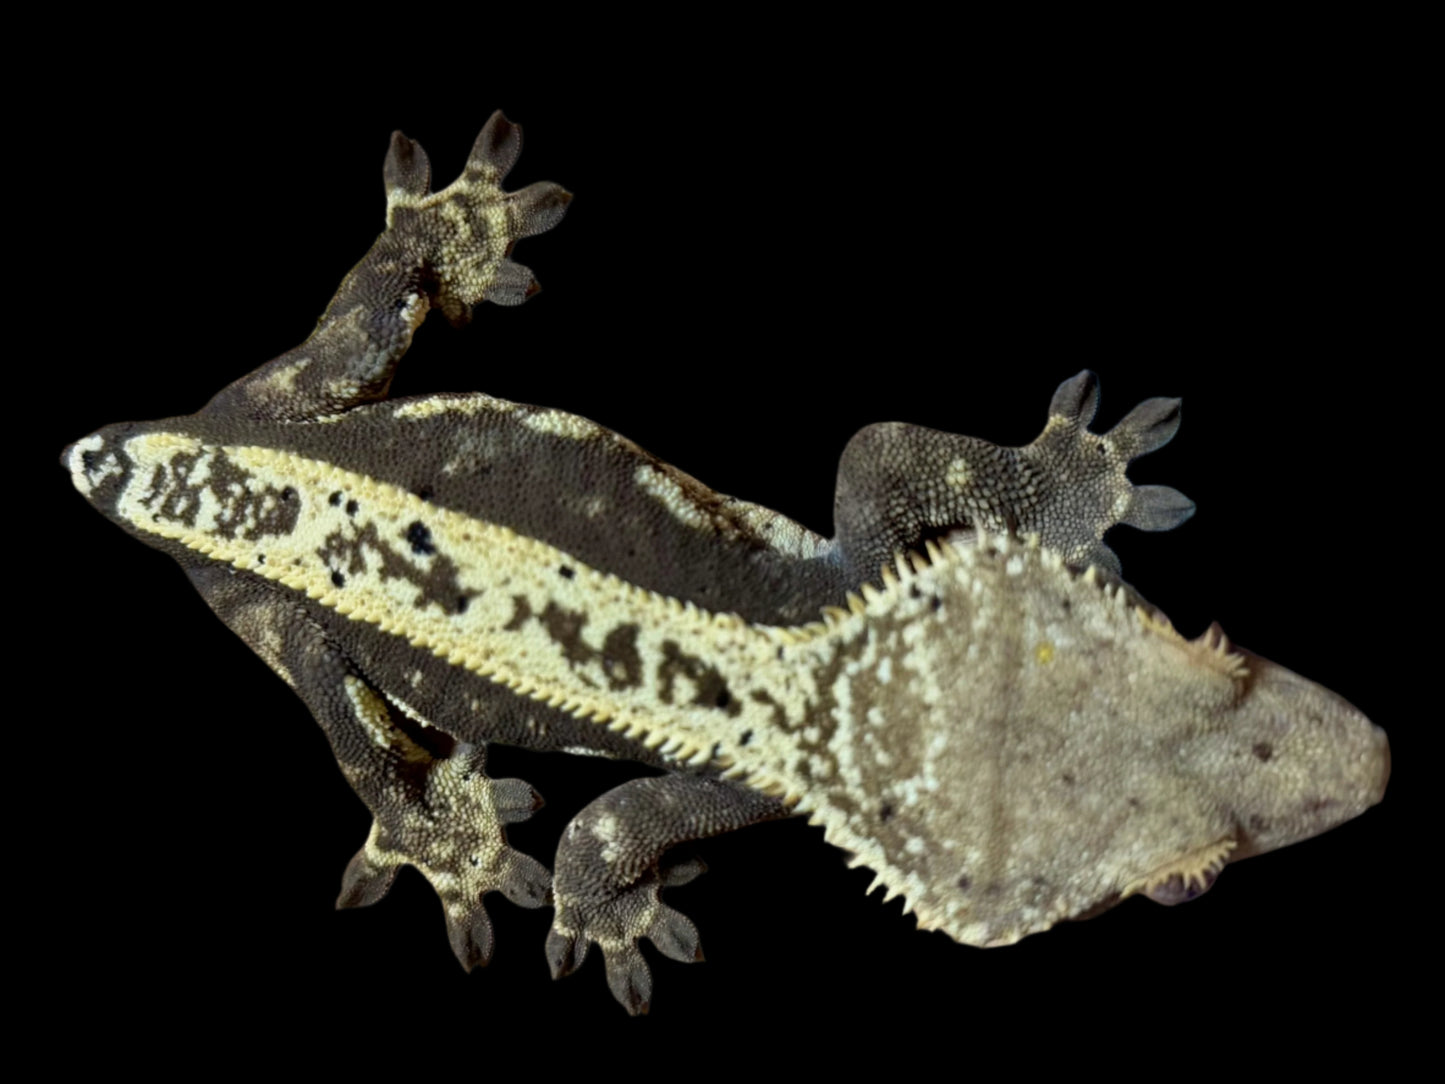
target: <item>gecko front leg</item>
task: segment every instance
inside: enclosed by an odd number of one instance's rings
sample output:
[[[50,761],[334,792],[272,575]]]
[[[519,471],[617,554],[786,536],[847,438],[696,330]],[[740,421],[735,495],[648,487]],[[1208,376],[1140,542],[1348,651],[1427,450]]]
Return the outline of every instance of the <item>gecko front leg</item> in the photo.
[[[980,529],[1039,535],[1043,545],[1061,552],[1070,563],[1119,571],[1118,559],[1102,539],[1107,529],[1120,523],[1151,531],[1172,529],[1194,512],[1193,502],[1169,486],[1134,486],[1125,475],[1130,461],[1167,444],[1179,426],[1179,399],[1153,398],[1139,404],[1107,434],[1088,431],[1098,403],[1098,381],[1086,370],[1062,384],[1054,393],[1044,431],[1031,444],[1019,448],[1003,447],[987,441],[903,423],[883,423],[864,428],[850,441],[839,464],[834,518],[843,555],[854,577],[871,581],[896,552],[919,549],[926,540],[955,531]]]
[[[361,674],[339,646],[290,599],[259,580],[213,564],[188,569],[190,578],[216,614],[301,696],[326,735],[345,778],[373,815],[372,832],[346,868],[337,908],[370,905],[387,894],[400,867],[410,865],[423,874],[441,899],[452,949],[466,970],[489,962],[494,936],[482,897],[495,890],[522,907],[539,908],[550,900],[550,874],[538,861],[508,845],[505,826],[528,819],[542,803],[534,789],[520,779],[491,779],[485,773],[485,747],[455,740],[428,727],[429,744],[407,729],[381,692]]]

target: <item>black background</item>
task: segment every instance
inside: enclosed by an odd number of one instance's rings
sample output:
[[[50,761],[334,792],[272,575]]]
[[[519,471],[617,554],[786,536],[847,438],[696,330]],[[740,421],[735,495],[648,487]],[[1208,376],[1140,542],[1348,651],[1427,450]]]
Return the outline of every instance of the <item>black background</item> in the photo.
[[[746,1061],[760,1041],[836,1054],[862,1049],[945,1059],[967,1072],[978,1050],[1009,1051],[1024,1065],[1068,1047],[1130,1072],[1210,1059],[1242,1034],[1349,1036],[1359,1046],[1399,1028],[1397,989],[1421,960],[1420,825],[1410,812],[1420,770],[1410,751],[1429,720],[1413,699],[1439,650],[1414,624],[1439,593],[1419,571],[1426,534],[1426,467],[1407,446],[1434,423],[1422,352],[1407,332],[1423,290],[1406,274],[1411,139],[1392,119],[1409,73],[1366,72],[1283,37],[1191,53],[1036,54],[1026,38],[993,64],[989,42],[880,67],[867,40],[818,56],[757,43],[704,63],[698,40],[581,71],[545,54],[516,64],[360,55],[313,87],[311,48],[287,47],[214,72],[202,55],[91,68],[88,112],[52,126],[46,155],[58,198],[41,226],[47,348],[27,368],[47,403],[37,469],[60,559],[34,578],[58,604],[51,648],[65,666],[43,719],[47,755],[20,881],[34,879],[58,971],[54,1008],[152,1029],[262,1050],[279,1034],[308,1035],[318,1048],[527,1038],[612,1035],[620,1065],[667,1040]],[[174,566],[95,517],[50,464],[62,445],[107,422],[193,412],[225,383],[305,338],[334,288],[383,225],[381,162],[393,127],[423,142],[439,186],[457,174],[479,125],[499,106],[527,131],[510,187],[555,179],[577,195],[561,226],[516,248],[544,290],[519,310],[483,306],[463,332],[429,320],[399,372],[396,395],[470,390],[568,409],[620,431],[719,490],[768,505],[828,534],[836,456],[861,424],[899,419],[1015,444],[1033,439],[1056,384],[1086,366],[1101,374],[1103,429],[1148,395],[1183,396],[1183,426],[1174,443],[1134,467],[1134,480],[1176,485],[1199,504],[1195,519],[1169,535],[1111,534],[1127,578],[1192,636],[1217,618],[1235,640],[1342,693],[1390,731],[1397,773],[1385,804],[1326,837],[1228,868],[1210,895],[1172,911],[1137,899],[1099,918],[985,952],[920,932],[802,822],[773,823],[699,845],[710,873],[668,897],[700,927],[708,962],[687,968],[654,956],[653,1022],[628,1022],[607,993],[596,951],[580,974],[553,985],[542,952],[550,911],[525,912],[494,896],[495,961],[468,978],[451,958],[436,897],[411,870],[378,907],[334,913],[339,876],[370,824],[301,703],[209,613]],[[549,803],[512,841],[549,864],[566,818],[632,772],[626,765],[496,750],[493,773],[526,777]]]

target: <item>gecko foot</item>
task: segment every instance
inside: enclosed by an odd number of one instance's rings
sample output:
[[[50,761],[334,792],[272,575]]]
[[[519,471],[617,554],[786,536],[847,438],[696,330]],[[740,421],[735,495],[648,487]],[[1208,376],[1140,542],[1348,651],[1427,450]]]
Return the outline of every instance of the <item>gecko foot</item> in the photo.
[[[1099,401],[1098,377],[1086,370],[1060,385],[1051,402],[1048,422],[1042,434],[1021,452],[1043,482],[1042,500],[1021,529],[1038,530],[1044,542],[1061,550],[1072,564],[1095,564],[1117,574],[1119,560],[1101,538],[1112,525],[1123,524],[1150,531],[1170,530],[1187,520],[1195,510],[1193,502],[1172,487],[1153,485],[1134,486],[1125,475],[1131,461],[1166,445],[1174,437],[1180,423],[1180,399],[1152,398],[1141,402],[1107,433],[1096,434],[1088,430]]]
[[[680,912],[660,901],[660,889],[688,882],[706,868],[697,859],[644,875],[640,881],[611,895],[592,897],[575,896],[559,888],[553,925],[547,939],[546,952],[554,980],[580,968],[593,942],[602,948],[608,983],[615,998],[633,1016],[647,1013],[652,1001],[651,973],[637,942],[646,937],[662,955],[680,962],[697,962],[703,959],[699,936],[694,924]]]
[[[527,819],[541,804],[540,796],[525,782],[515,779],[491,780],[482,773],[482,750],[463,746],[451,758],[429,762],[419,795],[402,794],[377,809],[370,836],[346,867],[337,908],[368,906],[385,896],[401,866],[410,865],[422,872],[442,901],[452,949],[466,970],[488,963],[494,942],[491,924],[481,897],[497,890],[517,905],[534,909],[550,901],[551,875],[541,863],[506,844],[504,825]]]

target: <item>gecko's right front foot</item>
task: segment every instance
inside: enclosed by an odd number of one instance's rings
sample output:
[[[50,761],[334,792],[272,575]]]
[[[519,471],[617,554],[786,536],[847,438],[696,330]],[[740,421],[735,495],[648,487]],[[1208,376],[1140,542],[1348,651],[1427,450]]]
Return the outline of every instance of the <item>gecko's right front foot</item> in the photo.
[[[1033,443],[1020,450],[1021,457],[1038,479],[1039,501],[1030,511],[1028,521],[1015,525],[1020,534],[1038,533],[1043,543],[1059,550],[1072,565],[1097,565],[1117,574],[1120,567],[1116,555],[1102,540],[1105,531],[1118,523],[1153,532],[1173,529],[1194,513],[1194,503],[1173,487],[1152,485],[1134,486],[1125,475],[1131,461],[1168,444],[1177,431],[1180,419],[1179,398],[1152,398],[1139,403],[1111,430],[1101,435],[1088,431],[1099,401],[1097,376],[1086,370],[1060,385],[1053,396],[1045,429]]]

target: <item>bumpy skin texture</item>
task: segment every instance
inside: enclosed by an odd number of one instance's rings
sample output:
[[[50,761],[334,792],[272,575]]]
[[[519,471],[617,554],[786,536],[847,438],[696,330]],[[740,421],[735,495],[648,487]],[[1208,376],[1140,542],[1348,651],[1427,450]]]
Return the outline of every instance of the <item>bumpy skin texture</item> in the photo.
[[[481,132],[461,178],[432,194],[425,152],[398,132],[386,161],[388,229],[346,279],[309,340],[225,388],[196,416],[105,427],[64,452],[75,487],[126,530],[179,560],[209,604],[307,703],[375,823],[347,869],[337,906],[369,905],[385,895],[399,865],[415,865],[439,892],[456,956],[468,969],[489,959],[494,935],[482,898],[496,890],[521,906],[556,906],[547,953],[554,976],[570,972],[599,943],[613,993],[631,1013],[648,1009],[652,984],[638,939],[681,961],[701,958],[697,930],[658,895],[699,868],[664,864],[673,844],[804,811],[932,926],[972,944],[1002,944],[1138,891],[1174,903],[1207,889],[1224,862],[1324,830],[1379,800],[1389,764],[1382,733],[1332,694],[1208,635],[1189,644],[1113,575],[1118,563],[1101,539],[1115,523],[1167,530],[1193,511],[1177,491],[1128,483],[1128,461],[1168,442],[1178,424],[1177,400],[1147,400],[1106,435],[1089,433],[1098,391],[1085,372],[1057,389],[1041,437],[1022,449],[900,424],[869,426],[848,445],[838,471],[835,539],[823,539],[771,510],[719,495],[621,437],[578,417],[470,394],[387,401],[393,368],[431,307],[460,322],[480,300],[517,304],[536,291],[530,272],[509,259],[514,242],[556,224],[571,197],[552,183],[507,193],[500,186],[520,147],[520,132],[497,113]],[[527,818],[541,800],[526,782],[486,777],[490,742],[637,759],[671,773],[619,786],[581,811],[560,841],[554,874],[508,845],[504,826]]]

